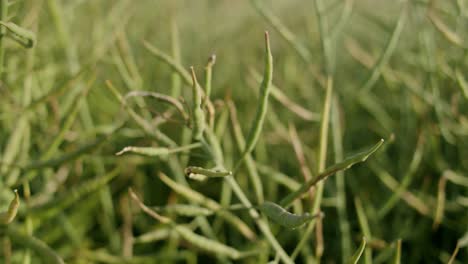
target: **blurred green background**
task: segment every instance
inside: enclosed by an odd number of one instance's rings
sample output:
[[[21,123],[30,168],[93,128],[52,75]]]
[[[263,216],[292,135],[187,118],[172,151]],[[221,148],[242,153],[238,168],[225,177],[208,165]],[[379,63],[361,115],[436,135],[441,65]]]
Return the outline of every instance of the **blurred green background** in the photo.
[[[230,261],[199,250],[176,235],[166,226],[142,214],[126,193],[130,186],[151,206],[187,202],[160,181],[157,176],[160,171],[178,181],[186,165],[213,166],[210,157],[200,149],[166,158],[114,154],[127,146],[166,146],[159,133],[166,135],[179,146],[190,141],[190,132],[181,117],[159,102],[150,98],[131,98],[126,102],[151,128],[147,131],[134,121],[105,83],[109,80],[122,95],[135,90],[151,91],[174,96],[191,105],[192,91],[167,63],[153,55],[144,45],[143,40],[172,57],[186,69],[193,65],[200,81],[204,83],[204,70],[209,56],[216,54],[211,99],[216,109],[215,126],[228,169],[240,157],[229,116],[228,102],[234,101],[243,133],[247,137],[258,102],[259,75],[263,72],[264,51],[263,31],[270,31],[274,64],[273,84],[285,95],[272,95],[262,135],[253,154],[263,184],[265,200],[278,202],[291,191],[272,177],[271,172],[281,172],[300,184],[304,181],[303,168],[294,147],[298,136],[305,163],[314,176],[318,173],[320,121],[324,105],[327,73],[333,78],[333,95],[326,167],[339,160],[375,143],[382,138],[389,142],[366,162],[325,181],[323,212],[324,263],[343,263],[357,248],[364,234],[369,240],[363,263],[388,263],[394,257],[397,239],[402,239],[401,262],[406,263],[447,263],[458,243],[460,249],[453,263],[468,263],[467,235],[468,229],[468,1],[387,1],[355,0],[317,1],[323,7],[319,17],[314,1],[213,1],[166,1],[36,0],[32,1],[1,1],[9,8],[1,20],[13,22],[36,33],[37,45],[27,50],[4,36],[1,41],[5,52],[0,87],[0,211],[6,211],[14,189],[18,188],[22,204],[14,223],[0,227],[3,252],[0,256],[8,263],[49,263],[41,259],[36,248],[13,234],[39,238],[68,263],[206,263]],[[234,248],[260,250],[264,253],[232,262],[257,263],[275,257],[248,213],[242,211],[232,211],[258,234],[257,240],[248,241],[232,226],[213,216],[207,218],[218,240]],[[225,205],[239,202],[222,180],[211,180],[207,183],[187,182],[190,187]],[[287,230],[271,225],[275,236],[286,251],[291,254],[305,229]],[[313,234],[297,259],[300,264],[316,261],[315,253],[316,239]],[[235,178],[255,205],[253,187],[243,166]],[[200,235],[198,223],[190,218],[172,216],[178,224],[189,223]],[[310,210],[310,202],[303,198],[304,211]],[[329,53],[323,51],[324,38]],[[161,236],[148,236],[159,230]],[[293,208],[299,214],[301,205]],[[321,33],[319,19],[325,29]]]

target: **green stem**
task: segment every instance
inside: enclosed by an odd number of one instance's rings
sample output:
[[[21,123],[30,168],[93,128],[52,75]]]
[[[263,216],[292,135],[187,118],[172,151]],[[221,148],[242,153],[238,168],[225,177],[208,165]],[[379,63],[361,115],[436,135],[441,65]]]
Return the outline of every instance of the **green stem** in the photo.
[[[262,233],[284,263],[291,264],[295,262],[292,260],[281,246],[269,228],[268,224],[265,220],[261,218],[257,210],[254,209],[252,204],[237,182],[233,176],[228,176],[224,178],[240,201],[246,208],[250,208],[249,213],[252,218],[256,223]],[[220,161],[223,161],[222,152],[218,151],[212,152],[211,150],[211,154],[215,153],[213,159],[215,161],[215,165],[220,168],[224,168],[224,164]],[[206,146],[215,149],[220,149],[219,143],[217,139],[213,136],[212,136],[210,143],[211,144]],[[213,135],[213,132],[209,129],[206,135]]]
[[[326,159],[328,136],[328,131],[329,117],[331,102],[333,87],[333,82],[331,76],[328,76],[327,81],[327,86],[325,102],[322,114],[320,141],[319,156],[319,166],[318,168],[320,172],[324,171],[326,163]],[[298,255],[300,251],[306,243],[309,237],[315,226],[317,219],[313,219],[308,225],[306,231],[302,237],[300,241],[291,255],[293,259]],[[314,202],[312,210],[312,214],[317,214],[320,210],[320,206],[323,194],[323,188],[324,182],[320,180],[317,184],[316,194],[314,198]],[[318,181],[319,177],[316,178]]]
[[[335,178],[336,187],[337,191],[336,197],[337,201],[337,212],[341,237],[341,247],[342,261],[344,264],[351,254],[351,249],[350,226],[347,220],[346,203],[346,194],[344,172],[338,172]],[[343,161],[343,147],[342,140],[343,134],[342,127],[340,122],[339,101],[336,95],[333,100],[332,117],[333,145],[334,146],[335,160],[336,163]]]
[[[6,28],[4,27],[0,27],[0,81],[3,81],[4,65],[5,50],[4,43],[4,37],[6,33]],[[7,20],[8,12],[8,0],[0,0],[0,21],[5,21]]]

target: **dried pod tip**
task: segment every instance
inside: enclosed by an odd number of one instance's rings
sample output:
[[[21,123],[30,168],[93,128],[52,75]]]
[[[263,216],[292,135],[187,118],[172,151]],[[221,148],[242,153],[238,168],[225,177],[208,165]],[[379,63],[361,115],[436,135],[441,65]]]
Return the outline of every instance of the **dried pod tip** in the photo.
[[[209,57],[208,62],[208,67],[212,67],[216,62],[216,54],[213,54]]]
[[[270,49],[270,45],[269,32],[267,31],[265,31],[265,43],[268,51]]]
[[[129,151],[129,147],[124,147],[122,150],[114,154],[118,156],[124,154],[124,153]]]

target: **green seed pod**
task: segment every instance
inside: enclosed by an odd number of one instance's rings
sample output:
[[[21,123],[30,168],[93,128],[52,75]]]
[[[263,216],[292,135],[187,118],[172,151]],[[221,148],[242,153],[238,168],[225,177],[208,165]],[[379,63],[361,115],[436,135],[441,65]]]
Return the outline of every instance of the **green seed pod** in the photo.
[[[269,36],[268,32],[265,32],[265,47],[266,51],[263,81],[262,81],[260,89],[260,101],[258,105],[256,114],[253,125],[248,135],[246,146],[244,152],[249,153],[253,150],[260,135],[263,125],[267,111],[268,103],[269,96],[272,84],[273,72],[273,59],[270,46]]]
[[[162,147],[141,147],[127,146],[120,151],[115,154],[117,155],[121,155],[127,152],[130,152],[148,156],[165,156],[169,155],[170,152],[168,148]]]
[[[309,190],[314,185],[339,171],[343,171],[350,168],[355,164],[363,162],[381,147],[384,141],[382,138],[378,143],[373,146],[365,151],[354,155],[326,169],[321,173],[315,177],[302,184],[300,188],[295,191],[291,193],[280,201],[280,205],[284,207],[290,206],[293,202],[296,199]]]
[[[199,140],[202,138],[204,129],[205,129],[205,114],[202,108],[202,100],[201,89],[197,81],[197,80],[193,66],[191,69],[193,93],[193,104],[192,108],[193,134],[194,139]]]
[[[265,215],[276,223],[282,226],[287,228],[294,229],[300,227],[318,216],[322,217],[322,214],[314,215],[307,213],[300,215],[293,214],[289,212],[277,204],[270,202],[266,201],[259,206],[259,210],[263,212]]]
[[[130,152],[148,156],[160,156],[164,158],[170,154],[182,152],[186,152],[192,149],[200,147],[202,145],[199,143],[194,143],[188,145],[177,147],[172,148],[158,147],[142,147],[128,146],[124,148],[120,151],[115,154],[117,155],[121,155],[127,152]]]
[[[125,95],[124,100],[127,100],[128,98],[140,96],[143,97],[151,97],[157,100],[170,105],[174,106],[181,115],[183,117],[184,121],[188,121],[189,117],[184,108],[184,105],[177,99],[173,97],[163,94],[155,92],[147,91],[131,91]]]
[[[19,196],[17,190],[14,190],[15,196],[11,202],[7,211],[0,214],[0,224],[8,224],[12,222],[16,216],[20,203]]]
[[[364,238],[363,236],[362,241],[359,247],[353,255],[349,260],[348,263],[351,264],[357,264],[359,261],[361,257],[363,252],[364,252],[366,245],[367,242],[365,236]]]
[[[197,234],[185,226],[175,225],[174,227],[177,233],[188,242],[197,247],[208,252],[228,257],[232,259],[237,259],[241,258],[243,253],[234,248],[221,243],[214,240],[209,239],[203,236]]]
[[[205,97],[203,101],[203,106],[207,105],[206,104],[210,99],[211,90],[212,76],[212,69],[216,61],[216,55],[214,54],[209,57],[207,65],[205,69],[205,82],[206,80],[205,87]]]
[[[200,167],[190,166],[185,169],[185,173],[188,177],[192,177],[189,175],[194,174],[200,174],[206,176],[205,178],[208,177],[215,178],[220,177],[224,177],[232,175],[232,172],[230,171],[222,171],[214,169],[207,169]]]
[[[34,33],[19,26],[14,23],[10,22],[4,22],[0,21],[0,25],[4,26],[9,32],[10,33],[8,36],[17,42],[21,45],[26,48],[31,48],[35,45],[36,41],[35,35]]]
[[[237,170],[249,153],[251,153],[255,147],[262,130],[264,121],[266,116],[268,105],[268,101],[271,88],[272,84],[273,72],[273,59],[271,51],[269,37],[269,33],[265,31],[265,48],[266,50],[264,71],[263,80],[260,87],[260,101],[258,104],[255,117],[251,128],[248,135],[243,153],[239,160],[234,167],[234,171],[238,171]]]

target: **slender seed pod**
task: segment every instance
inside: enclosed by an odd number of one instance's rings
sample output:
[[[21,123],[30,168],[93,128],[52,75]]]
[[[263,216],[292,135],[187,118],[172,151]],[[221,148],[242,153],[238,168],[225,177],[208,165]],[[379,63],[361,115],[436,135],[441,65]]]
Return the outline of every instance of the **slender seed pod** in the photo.
[[[124,100],[127,100],[128,98],[141,96],[142,97],[150,97],[155,98],[155,99],[168,104],[174,106],[181,115],[186,122],[189,118],[189,117],[184,108],[184,105],[177,99],[168,95],[163,94],[155,92],[147,91],[131,91],[125,95]]]
[[[199,174],[214,178],[219,177],[224,177],[232,175],[232,172],[230,171],[222,171],[214,169],[207,169],[200,167],[190,166],[185,169],[185,174],[190,177],[190,174]]]
[[[10,223],[13,221],[17,214],[20,203],[19,196],[17,190],[14,190],[15,196],[11,202],[7,211],[0,214],[0,224],[4,224],[5,225]]]
[[[253,150],[260,135],[263,125],[267,111],[268,103],[269,96],[272,84],[273,70],[273,59],[270,46],[269,33],[265,31],[265,46],[266,50],[265,63],[265,67],[263,80],[261,84],[260,91],[260,101],[257,110],[253,125],[249,133],[248,138],[246,144],[245,153],[249,153]]]
[[[321,173],[315,177],[302,184],[300,188],[295,191],[291,193],[280,201],[280,205],[284,207],[289,207],[295,199],[299,198],[303,194],[309,190],[314,185],[339,171],[343,171],[350,168],[355,164],[363,162],[381,147],[384,141],[382,138],[378,143],[373,146],[365,151],[352,156],[328,168]]]
[[[168,226],[164,226],[160,228],[138,236],[134,238],[134,244],[150,243],[162,240],[165,240],[170,236],[171,232],[171,228]]]
[[[4,22],[0,21],[0,25],[5,27],[9,32],[11,34],[7,35],[10,37],[21,45],[26,48],[31,48],[35,45],[36,41],[35,34],[32,32],[19,26],[14,23],[10,22]]]
[[[5,234],[7,236],[15,243],[23,247],[28,248],[34,251],[37,255],[42,260],[41,263],[56,264],[65,264],[64,260],[52,249],[43,241],[31,235],[25,235],[23,231],[18,229],[13,226],[8,226],[8,228],[3,229],[2,236]]]
[[[265,59],[265,66],[263,80],[260,87],[260,101],[257,108],[255,117],[247,139],[245,148],[243,153],[235,168],[237,169],[245,158],[248,153],[252,152],[257,142],[261,132],[267,111],[268,103],[269,96],[272,84],[273,70],[273,59],[271,51],[269,38],[269,34],[266,30],[265,35],[265,46],[266,50]]]
[[[350,259],[348,262],[350,264],[357,264],[359,261],[366,247],[366,242],[367,244],[366,237],[364,237],[363,236],[362,241],[359,247],[354,254]]]
[[[205,68],[205,87],[203,100],[202,104],[202,108],[205,109],[205,107],[208,115],[208,118],[207,123],[210,128],[213,129],[214,125],[215,113],[215,109],[210,99],[211,92],[212,88],[212,69],[216,61],[216,56],[217,55],[213,54],[209,57],[207,64]]]
[[[266,201],[258,207],[265,215],[276,223],[282,226],[287,228],[294,229],[300,227],[306,223],[317,217],[321,217],[324,215],[321,213],[316,215],[312,215],[308,213],[301,215],[292,214],[277,204],[269,201]]]
[[[216,61],[216,56],[217,55],[213,54],[209,57],[205,71],[205,97],[203,101],[203,106],[207,105],[206,104],[210,99],[211,90],[212,78],[212,69]]]
[[[147,156],[167,156],[169,153],[169,148],[161,147],[141,147],[127,146],[120,151],[115,154],[116,155],[121,155],[128,152],[139,154]]]
[[[184,146],[174,148],[158,147],[141,147],[129,146],[125,147],[120,151],[115,154],[117,155],[121,155],[128,152],[144,155],[149,156],[160,156],[164,157],[169,155],[169,154],[181,152],[188,151],[192,149],[200,147],[202,145],[199,143],[193,143],[195,144],[191,144]]]
[[[205,116],[204,112],[202,108],[202,100],[201,89],[199,85],[196,77],[195,72],[193,67],[191,67],[192,82],[193,92],[193,104],[192,108],[193,124],[193,138],[197,140],[199,140],[202,138],[204,129],[205,129]]]

